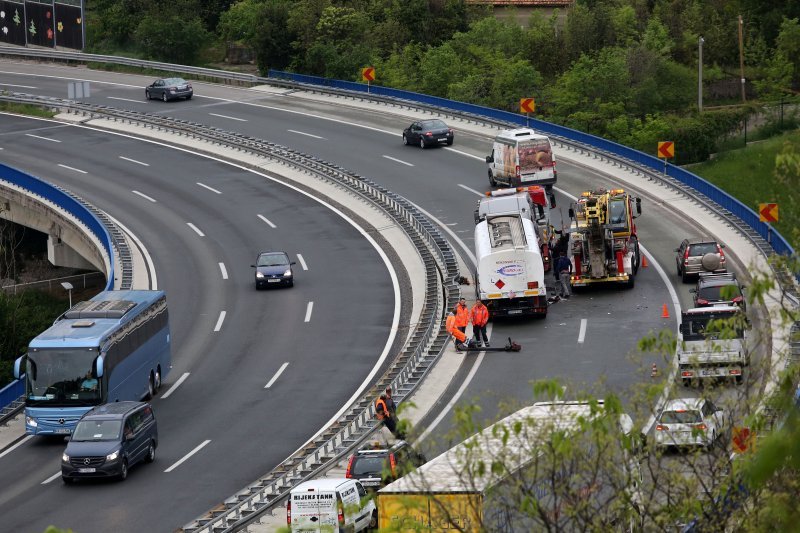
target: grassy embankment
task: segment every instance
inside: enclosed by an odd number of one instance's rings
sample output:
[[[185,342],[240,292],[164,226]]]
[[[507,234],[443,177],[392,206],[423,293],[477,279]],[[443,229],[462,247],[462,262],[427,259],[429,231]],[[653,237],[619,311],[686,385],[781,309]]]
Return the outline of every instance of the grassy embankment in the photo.
[[[779,221],[772,226],[791,243],[792,225],[788,220],[795,220],[800,206],[793,205],[783,185],[778,182],[775,176],[775,163],[776,155],[781,152],[786,142],[790,140],[795,146],[800,145],[800,131],[793,131],[748,145],[743,148],[720,153],[712,160],[687,167],[692,172],[702,177],[738,199],[757,212],[760,203],[779,203]]]

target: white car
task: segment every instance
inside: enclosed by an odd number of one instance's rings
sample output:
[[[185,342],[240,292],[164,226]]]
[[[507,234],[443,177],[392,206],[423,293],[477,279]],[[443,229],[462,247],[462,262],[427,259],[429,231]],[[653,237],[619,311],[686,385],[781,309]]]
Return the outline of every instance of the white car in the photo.
[[[702,398],[682,398],[668,401],[658,418],[655,430],[655,444],[660,447],[681,446],[700,446],[711,447],[722,431],[724,424],[724,411],[716,406],[709,400]]]

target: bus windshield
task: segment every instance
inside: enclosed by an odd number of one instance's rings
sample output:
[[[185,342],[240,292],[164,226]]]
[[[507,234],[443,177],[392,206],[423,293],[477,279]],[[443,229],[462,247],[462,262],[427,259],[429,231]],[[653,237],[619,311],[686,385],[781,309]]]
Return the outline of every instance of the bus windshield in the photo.
[[[57,349],[29,352],[27,359],[27,391],[26,404],[30,406],[89,406],[101,403],[102,391],[102,380],[92,376],[92,365],[98,351],[84,348],[77,349]]]

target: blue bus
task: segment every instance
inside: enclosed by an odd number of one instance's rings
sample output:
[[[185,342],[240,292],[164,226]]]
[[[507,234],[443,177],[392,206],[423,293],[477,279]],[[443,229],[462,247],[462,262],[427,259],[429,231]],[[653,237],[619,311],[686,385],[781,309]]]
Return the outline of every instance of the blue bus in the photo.
[[[25,432],[32,435],[47,435],[70,434],[81,416],[94,406],[108,402],[148,399],[155,395],[171,368],[170,333],[166,297],[164,291],[129,290],[101,292],[90,300],[76,304],[56,320],[52,326],[33,339],[29,344],[28,353],[15,361],[14,370],[15,378],[25,374]]]

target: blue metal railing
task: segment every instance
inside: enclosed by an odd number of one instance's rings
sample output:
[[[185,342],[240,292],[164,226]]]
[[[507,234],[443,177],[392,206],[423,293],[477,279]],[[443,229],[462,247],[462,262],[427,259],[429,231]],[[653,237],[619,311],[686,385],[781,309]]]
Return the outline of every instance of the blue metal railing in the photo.
[[[519,114],[418,93],[362,83],[338,80],[274,70],[269,70],[268,74],[270,78],[285,79],[300,83],[322,86],[366,93],[379,96],[401,99],[488,118],[521,126],[529,126],[550,135],[557,136],[606,152],[662,173],[665,169],[664,162],[656,157],[606,139],[555,124],[536,119],[529,119]],[[785,238],[767,224],[760,221],[758,214],[752,209],[714,185],[700,177],[678,166],[667,164],[666,169],[667,175],[703,194],[742,220],[763,238],[768,241],[776,253],[782,255],[792,255],[794,251]]]
[[[0,181],[6,181],[24,189],[30,193],[49,201],[68,212],[89,228],[97,237],[103,245],[109,258],[109,269],[107,280],[106,290],[112,290],[114,282],[114,251],[111,237],[104,225],[85,207],[77,200],[63,191],[40,179],[22,172],[10,166],[0,163]],[[7,406],[24,394],[24,380],[14,380],[0,391],[0,409]]]

